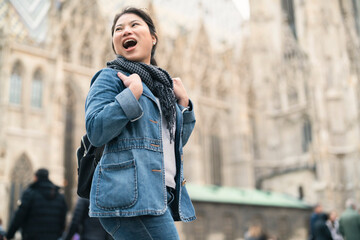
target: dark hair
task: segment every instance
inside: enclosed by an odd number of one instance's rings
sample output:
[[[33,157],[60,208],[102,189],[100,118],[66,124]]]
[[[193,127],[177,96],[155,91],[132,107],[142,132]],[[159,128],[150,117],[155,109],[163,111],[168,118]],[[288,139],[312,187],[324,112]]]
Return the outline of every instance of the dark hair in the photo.
[[[115,15],[112,26],[111,31],[112,36],[113,36],[117,20],[123,15],[126,14],[134,14],[138,16],[143,19],[146,24],[148,25],[150,32],[150,34],[156,38],[156,42],[153,46],[151,52],[151,58],[150,63],[153,65],[157,66],[157,63],[154,57],[158,41],[158,36],[157,38],[155,26],[149,14],[148,14],[144,11],[138,8],[130,7],[126,8],[125,8],[122,12]],[[114,44],[112,41],[112,47],[116,55]]]
[[[35,173],[35,177],[36,175],[37,179],[41,181],[42,180],[48,180],[49,172],[48,170],[44,168],[42,168],[38,169]]]

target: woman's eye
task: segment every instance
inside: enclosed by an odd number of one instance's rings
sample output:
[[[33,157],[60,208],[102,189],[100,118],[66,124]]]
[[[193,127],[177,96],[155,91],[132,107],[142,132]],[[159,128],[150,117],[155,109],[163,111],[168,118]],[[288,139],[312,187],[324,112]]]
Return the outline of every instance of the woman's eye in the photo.
[[[133,23],[132,26],[133,27],[140,24],[136,23]]]
[[[116,28],[115,31],[121,31],[123,29],[119,27],[120,28]]]

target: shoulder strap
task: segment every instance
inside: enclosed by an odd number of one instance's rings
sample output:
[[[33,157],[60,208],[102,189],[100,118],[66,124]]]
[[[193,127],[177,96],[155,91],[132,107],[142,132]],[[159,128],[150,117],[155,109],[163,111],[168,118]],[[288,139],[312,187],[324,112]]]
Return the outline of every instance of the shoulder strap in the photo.
[[[86,133],[82,138],[81,141],[82,146],[84,147],[84,151],[83,155],[86,155],[93,147],[93,146],[90,142]]]

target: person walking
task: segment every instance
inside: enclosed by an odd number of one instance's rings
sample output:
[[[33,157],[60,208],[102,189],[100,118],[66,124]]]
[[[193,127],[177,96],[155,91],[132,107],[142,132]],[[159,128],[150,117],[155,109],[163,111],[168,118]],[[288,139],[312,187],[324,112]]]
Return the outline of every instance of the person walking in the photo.
[[[35,172],[35,180],[24,192],[21,198],[21,203],[12,220],[9,226],[6,236],[7,239],[12,239],[18,229],[21,229],[22,236],[22,240],[55,240],[59,239],[64,231],[67,207],[64,197],[59,191],[59,187],[53,184],[48,177],[49,173],[47,169],[41,168]]]
[[[127,8],[115,16],[111,30],[113,51],[117,54],[116,59],[107,63],[108,68],[102,69],[93,77],[91,86],[85,104],[86,131],[90,142],[97,147],[105,145],[104,152],[100,161],[95,170],[90,195],[90,207],[89,216],[98,217],[105,230],[111,234],[114,239],[140,239],[178,240],[179,236],[175,226],[174,220],[187,222],[195,220],[195,211],[186,189],[186,181],[183,174],[183,146],[187,143],[195,124],[195,118],[193,106],[180,78],[172,78],[165,70],[158,67],[154,57],[158,39],[153,21],[147,13],[137,8]]]
[[[317,221],[319,217],[323,210],[322,207],[323,206],[319,203],[313,207],[313,211],[310,217],[310,231],[309,240],[314,240],[314,230],[315,224]]]
[[[353,199],[348,199],[346,202],[345,207],[346,205],[346,210],[342,213],[340,217],[339,224],[340,233],[343,235],[345,240],[359,240],[360,238],[360,215],[357,211],[356,209],[356,205]]]
[[[326,224],[328,227],[331,233],[333,240],[344,240],[341,234],[340,233],[339,226],[339,222],[337,217],[337,213],[334,211],[332,211],[329,216],[329,218],[326,222]]]
[[[333,240],[330,230],[326,224],[326,222],[328,219],[329,215],[325,213],[319,213],[317,219],[317,220],[314,225],[313,232],[313,239],[316,240]]]
[[[69,229],[68,230],[62,240],[71,240],[75,233],[80,233],[80,240],[109,240],[113,238],[105,231],[100,223],[98,218],[90,218],[88,214],[89,200],[84,198],[78,198],[74,211]]]

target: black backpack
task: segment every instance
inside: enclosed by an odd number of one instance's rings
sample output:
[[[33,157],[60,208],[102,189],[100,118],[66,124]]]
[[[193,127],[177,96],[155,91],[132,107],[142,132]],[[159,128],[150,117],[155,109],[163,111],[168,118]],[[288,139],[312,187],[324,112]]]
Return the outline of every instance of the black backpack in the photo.
[[[84,135],[81,140],[81,144],[77,151],[78,169],[78,180],[77,193],[80,197],[84,198],[89,199],[93,175],[96,167],[102,156],[105,145],[98,147],[93,146],[90,142],[87,135]]]

